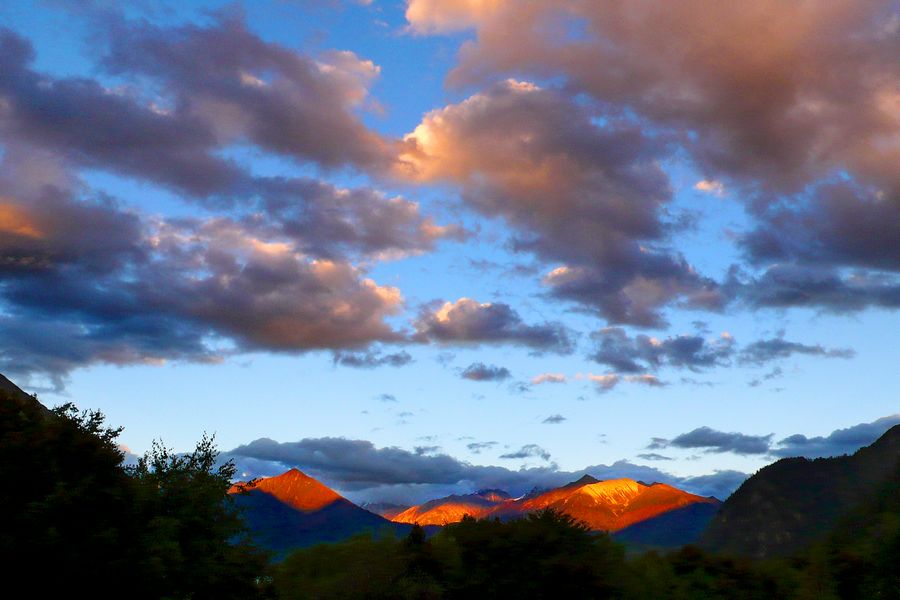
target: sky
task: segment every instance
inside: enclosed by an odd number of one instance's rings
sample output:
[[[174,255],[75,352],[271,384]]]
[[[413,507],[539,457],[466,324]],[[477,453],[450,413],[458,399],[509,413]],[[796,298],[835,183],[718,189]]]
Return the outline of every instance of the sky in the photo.
[[[900,419],[900,318],[900,3],[895,1],[618,3],[550,0],[262,0],[251,2],[35,2],[14,0],[0,5],[0,371],[51,406],[68,402],[104,413],[130,454],[143,454],[155,440],[186,452],[207,432],[245,478],[299,468],[358,501],[415,502],[447,493],[501,486],[516,494],[590,475],[664,481],[704,495],[727,496],[751,473],[782,456],[837,456],[870,443]]]

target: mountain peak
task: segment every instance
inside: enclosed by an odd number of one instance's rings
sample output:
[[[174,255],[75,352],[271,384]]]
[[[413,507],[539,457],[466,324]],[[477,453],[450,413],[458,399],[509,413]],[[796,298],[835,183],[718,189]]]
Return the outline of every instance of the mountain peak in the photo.
[[[598,483],[601,481],[588,474],[585,474],[579,479],[564,486],[565,488],[574,487],[578,487]]]
[[[475,492],[473,495],[495,502],[511,499],[511,496],[503,490],[497,489],[482,489]]]
[[[284,473],[276,476],[259,480],[245,487],[249,491],[257,490],[275,497],[282,502],[298,510],[308,512],[318,510],[342,498],[338,493],[315,479],[305,474],[296,468],[292,468]]]

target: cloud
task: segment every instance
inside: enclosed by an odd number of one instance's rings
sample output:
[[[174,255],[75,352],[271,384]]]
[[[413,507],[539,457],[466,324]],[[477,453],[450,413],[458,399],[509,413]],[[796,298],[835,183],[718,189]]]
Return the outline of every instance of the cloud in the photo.
[[[543,424],[558,424],[563,422],[567,420],[566,417],[559,414],[555,414],[550,416],[549,416],[542,421]]]
[[[510,372],[506,367],[493,366],[478,362],[471,364],[462,371],[461,378],[473,381],[501,381],[512,377]]]
[[[694,185],[694,189],[720,197],[724,195],[725,191],[724,184],[719,181],[713,180],[708,180],[704,179],[699,181]]]
[[[682,256],[665,246],[668,229],[662,216],[672,195],[668,180],[658,163],[669,153],[666,136],[649,136],[633,123],[611,115],[599,122],[589,107],[558,91],[508,79],[453,105],[429,113],[407,137],[395,171],[397,177],[422,183],[449,181],[461,187],[464,202],[484,215],[502,218],[513,230],[512,249],[532,253],[547,263],[563,264],[542,279],[550,295],[570,301],[613,322],[652,325],[664,323],[660,309],[676,299],[690,306],[718,307],[720,300],[715,282],[699,275]]]
[[[776,366],[766,373],[761,376],[763,377],[756,378],[748,382],[748,386],[753,387],[757,387],[761,385],[764,381],[768,381],[779,378],[783,376],[783,368]]]
[[[755,342],[745,347],[740,354],[740,360],[745,363],[759,365],[775,360],[785,359],[795,354],[799,354],[829,358],[840,358],[849,359],[856,355],[852,349],[827,349],[820,345],[809,345],[785,340],[779,337]]]
[[[456,31],[473,26],[496,10],[502,4],[494,0],[409,0],[405,15],[412,31],[416,33],[444,33]]]
[[[769,450],[773,434],[756,436],[733,432],[729,433],[718,431],[705,426],[677,436],[669,441],[655,437],[647,449],[657,449],[671,447],[686,449],[703,449],[707,452],[718,453],[730,452],[743,455],[766,454]]]
[[[787,188],[829,172],[836,164],[889,179],[888,166],[892,153],[878,141],[900,130],[895,111],[896,72],[890,60],[896,53],[897,39],[889,24],[895,7],[889,0],[866,3],[834,2],[825,8],[768,1],[751,4],[710,6],[701,0],[681,3],[673,9],[652,3],[611,8],[591,3],[573,5],[559,0],[538,0],[525,9],[512,0],[490,2],[491,10],[467,11],[461,23],[476,28],[476,41],[464,45],[450,83],[475,83],[511,73],[561,74],[569,87],[604,102],[628,106],[652,123],[694,131],[692,138],[682,141],[708,173],[770,181],[766,185]],[[448,17],[447,6],[424,2],[413,16],[417,23],[437,22]],[[516,32],[527,31],[532,33],[513,48],[503,42]],[[771,44],[765,53],[758,52],[758,39],[764,33]]]
[[[308,438],[295,442],[278,442],[262,438],[222,454],[221,460],[235,459],[242,477],[249,478],[261,474],[272,475],[296,467],[356,499],[364,500],[391,498],[395,501],[418,502],[453,493],[469,493],[475,489],[501,488],[516,496],[537,487],[546,488],[560,486],[575,480],[588,473],[600,479],[627,477],[642,481],[667,483],[695,493],[726,498],[748,475],[734,471],[719,471],[700,477],[678,477],[657,469],[622,460],[608,465],[592,465],[576,471],[561,471],[554,464],[513,470],[504,467],[475,465],[438,453],[419,454],[395,447],[376,448],[370,441],[339,438]],[[528,445],[510,454],[510,460],[536,458],[548,463],[550,454],[536,445]],[[482,442],[470,450],[475,452],[493,447],[493,442]]]
[[[492,440],[487,442],[476,442],[470,443],[466,445],[467,449],[474,454],[480,454],[482,450],[489,450],[498,444]]]
[[[610,366],[618,373],[638,373],[657,368],[663,365],[689,369],[694,371],[727,364],[734,351],[734,339],[729,335],[723,335],[713,340],[708,340],[700,336],[690,335],[682,335],[661,340],[656,338],[641,334],[631,339],[623,328],[613,327],[603,329],[590,335],[596,344],[594,352],[588,357],[596,362]]]
[[[528,444],[521,447],[519,450],[502,455],[498,458],[505,459],[524,459],[532,457],[537,457],[544,461],[549,461],[551,457],[550,453],[539,446],[535,444]]]
[[[657,461],[671,461],[675,459],[669,457],[656,453],[644,453],[636,455],[644,460]]]
[[[900,424],[900,413],[880,418],[872,422],[858,424],[847,428],[835,430],[827,436],[808,437],[801,434],[792,435],[778,441],[778,446],[772,449],[772,454],[779,457],[800,456],[811,458],[835,456],[853,453],[860,448],[871,444],[889,429]]]
[[[749,275],[738,267],[730,271],[724,286],[726,294],[753,308],[785,308],[813,306],[833,313],[846,313],[873,307],[893,309],[900,307],[900,282],[895,275],[858,271],[847,274],[830,267],[789,264],[777,264],[767,268],[758,276]]]
[[[596,346],[589,358],[614,369],[615,373],[595,380],[602,388],[610,389],[618,383],[617,374],[641,374],[664,367],[686,368],[696,372],[713,367],[730,365],[735,357],[740,364],[760,366],[772,361],[785,359],[795,354],[802,354],[827,358],[851,358],[856,354],[850,349],[828,349],[818,344],[810,345],[786,340],[782,337],[757,341],[740,348],[733,337],[725,331],[716,339],[708,339],[695,335],[682,335],[660,339],[642,334],[631,337],[621,328],[609,326],[590,335]],[[782,374],[781,369],[763,377],[767,380]]]
[[[722,186],[738,190],[756,224],[740,241],[751,263],[763,272],[746,280],[742,300],[749,306],[815,306],[844,312],[874,306],[894,308],[900,305],[898,253],[883,252],[900,234],[900,203],[898,91],[900,80],[893,58],[900,50],[896,29],[896,4],[891,0],[829,2],[827,7],[772,1],[715,5],[699,0],[678,3],[675,8],[656,3],[610,7],[603,4],[537,0],[526,7],[511,0],[480,3],[419,1],[411,2],[407,16],[413,30],[425,33],[473,28],[474,38],[461,46],[458,64],[447,80],[451,86],[470,87],[511,76],[556,79],[562,88],[612,112],[627,111],[648,130],[671,133],[704,176],[697,188],[715,193]],[[789,268],[792,281],[772,289],[773,268],[783,277]],[[513,46],[507,42],[525,30],[530,34]],[[762,36],[769,42],[765,51],[758,50]],[[860,270],[848,279],[841,269]]]
[[[601,393],[610,391],[623,382],[640,384],[652,387],[661,387],[667,385],[654,375],[650,374],[624,375],[613,374],[600,375],[588,374],[583,377],[595,383],[597,391]]]
[[[339,351],[333,353],[333,362],[340,365],[355,368],[374,368],[384,366],[399,367],[404,366],[413,362],[412,356],[408,353],[404,351],[386,354],[380,354],[370,350],[363,352],[355,352]]]
[[[810,458],[826,457],[853,453],[859,449],[872,443],[893,426],[900,424],[900,414],[880,418],[872,422],[858,424],[847,428],[835,430],[827,436],[808,437],[802,434],[791,435],[776,442],[772,440],[774,434],[764,435],[748,435],[734,432],[728,433],[715,430],[708,427],[701,427],[671,439],[653,438],[647,449],[654,450],[666,448],[703,449],[707,452],[720,453],[729,452],[745,455],[767,455],[771,457],[791,457],[800,456]]]
[[[398,289],[377,284],[351,263],[307,257],[288,240],[256,238],[255,232],[225,218],[187,219],[145,218],[110,199],[83,200],[51,187],[35,198],[3,200],[6,228],[19,230],[0,237],[0,272],[3,276],[4,327],[0,342],[0,369],[18,375],[41,374],[52,378],[58,387],[68,370],[96,362],[112,364],[158,363],[170,360],[218,361],[236,352],[264,349],[285,352],[363,347],[377,341],[394,342],[404,338],[384,321],[402,308],[402,297]],[[21,229],[24,222],[40,235]]]
[[[574,345],[572,332],[559,323],[547,322],[537,325],[527,325],[515,310],[505,303],[481,303],[468,298],[461,298],[455,302],[446,302],[439,306],[427,306],[423,308],[414,324],[416,331],[414,338],[419,341],[431,341],[466,344],[501,343],[522,345],[541,352],[571,353]]]
[[[157,27],[145,21],[135,22],[108,19],[104,28],[107,44],[102,64],[109,73],[120,76],[149,77],[162,85],[164,99],[188,118],[204,124],[218,141],[249,142],[266,151],[305,161],[331,166],[350,164],[365,166],[388,160],[390,145],[365,127],[353,112],[367,99],[369,87],[381,70],[378,66],[347,51],[330,51],[314,59],[280,45],[266,42],[248,30],[242,18],[233,13],[221,14],[211,26]]]
[[[556,373],[543,373],[532,377],[531,384],[538,385],[548,383],[565,383],[567,379],[564,374]]]

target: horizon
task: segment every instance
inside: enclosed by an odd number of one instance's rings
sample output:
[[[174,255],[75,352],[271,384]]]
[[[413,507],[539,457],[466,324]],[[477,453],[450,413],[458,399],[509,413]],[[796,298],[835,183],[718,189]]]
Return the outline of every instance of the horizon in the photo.
[[[208,431],[243,479],[297,469],[357,503],[422,501],[498,488],[514,496],[575,481],[581,475],[663,483],[724,501],[750,474],[782,457],[850,455],[900,422],[897,340],[900,322],[900,13],[896,1],[733,5],[693,1],[666,8],[650,3],[623,7],[536,0],[523,9],[510,0],[356,0],[39,4],[15,0],[0,7],[0,373],[50,407],[67,402],[103,412],[131,461],[158,440],[185,453]]]

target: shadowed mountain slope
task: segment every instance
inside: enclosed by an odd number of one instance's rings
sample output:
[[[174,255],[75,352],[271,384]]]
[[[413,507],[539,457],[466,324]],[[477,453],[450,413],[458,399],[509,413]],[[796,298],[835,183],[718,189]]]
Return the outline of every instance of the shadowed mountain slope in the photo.
[[[248,484],[235,484],[229,492],[242,512],[243,518],[257,543],[276,552],[282,552],[293,548],[343,540],[358,534],[367,532],[377,535],[395,533],[402,536],[408,532],[409,526],[393,523],[378,515],[361,508],[321,483],[297,470],[293,469],[278,476],[259,480]]]
[[[869,498],[895,474],[900,463],[900,425],[893,427],[874,443],[849,456],[816,459],[794,458],[783,459],[763,468],[750,478],[726,501],[702,538],[701,545],[709,550],[756,557],[790,554],[820,539],[835,526],[841,516]]]

